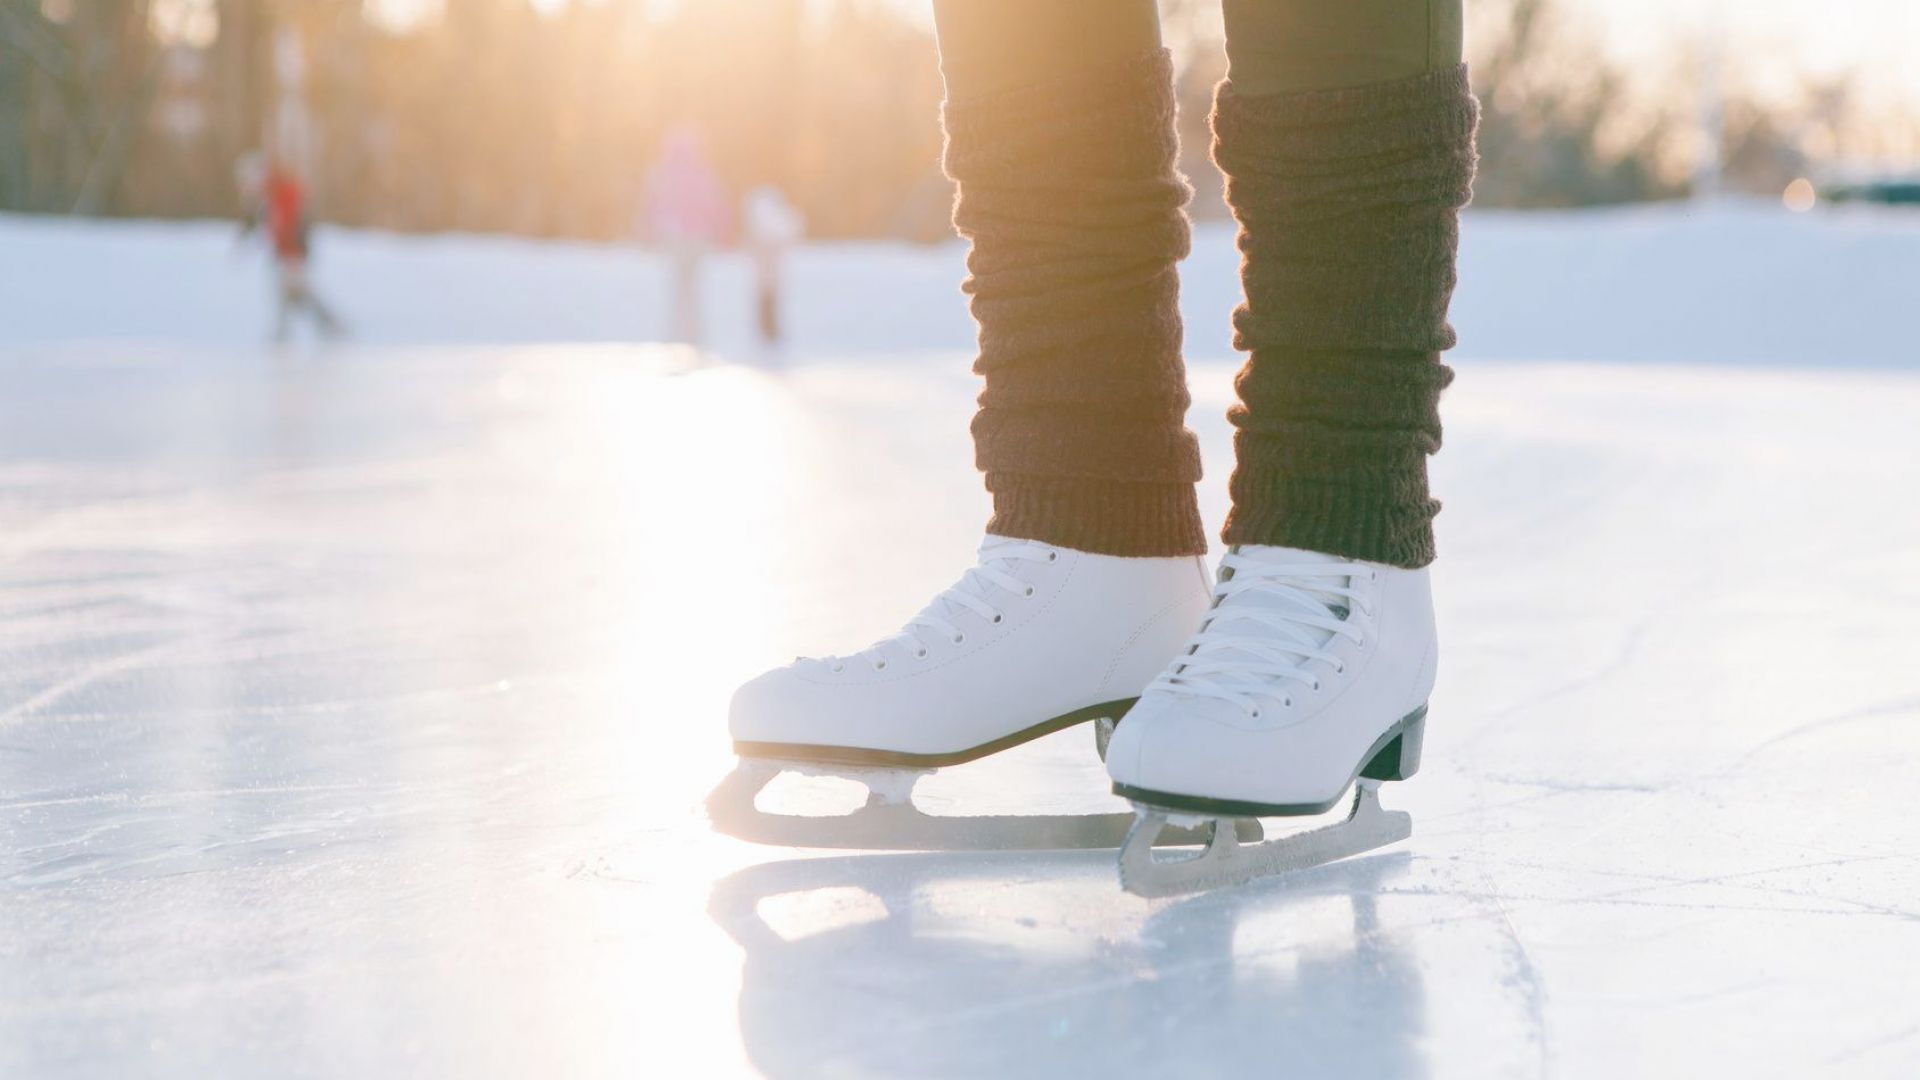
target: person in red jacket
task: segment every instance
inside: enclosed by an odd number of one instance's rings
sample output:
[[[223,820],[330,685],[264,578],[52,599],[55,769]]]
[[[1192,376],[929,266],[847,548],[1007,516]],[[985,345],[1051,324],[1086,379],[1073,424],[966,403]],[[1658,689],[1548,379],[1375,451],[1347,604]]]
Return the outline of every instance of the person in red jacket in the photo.
[[[296,172],[283,163],[272,159],[260,164],[257,160],[242,164],[242,182],[249,192],[249,215],[245,225],[247,233],[263,223],[274,255],[278,287],[274,340],[283,342],[289,336],[293,317],[304,312],[323,336],[336,337],[344,330],[339,319],[314,291],[308,268],[311,251],[306,189]]]

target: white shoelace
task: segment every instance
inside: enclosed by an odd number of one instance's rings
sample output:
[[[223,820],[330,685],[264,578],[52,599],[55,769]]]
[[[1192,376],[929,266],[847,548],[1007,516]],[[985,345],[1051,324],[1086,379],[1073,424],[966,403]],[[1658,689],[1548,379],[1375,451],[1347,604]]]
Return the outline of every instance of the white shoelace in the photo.
[[[1372,627],[1372,610],[1357,582],[1375,580],[1377,570],[1349,562],[1283,563],[1231,551],[1223,558],[1221,580],[1213,591],[1217,602],[1189,646],[1189,651],[1154,682],[1151,689],[1230,702],[1259,719],[1263,701],[1275,701],[1290,707],[1295,688],[1320,689],[1320,679],[1307,667],[1313,660],[1326,661],[1342,672],[1345,664],[1327,648],[1336,637],[1346,637],[1362,645]]]
[[[819,658],[836,674],[844,670],[847,660],[862,659],[877,671],[887,668],[886,646],[902,644],[910,657],[926,660],[930,652],[927,641],[920,636],[920,630],[942,635],[950,644],[959,645],[966,641],[965,631],[953,621],[964,611],[973,613],[991,624],[1000,624],[1006,615],[991,603],[996,590],[1019,597],[1033,597],[1034,586],[1008,572],[1016,562],[1056,562],[1059,553],[1046,545],[1022,540],[991,538],[980,549],[978,564],[966,572],[956,584],[939,594],[898,632],[854,654]]]

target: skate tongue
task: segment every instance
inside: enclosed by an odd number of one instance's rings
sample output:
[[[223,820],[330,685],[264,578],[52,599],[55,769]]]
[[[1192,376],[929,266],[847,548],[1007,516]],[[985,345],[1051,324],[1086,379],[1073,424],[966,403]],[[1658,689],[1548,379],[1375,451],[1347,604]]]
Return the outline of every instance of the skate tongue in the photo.
[[[1268,545],[1239,545],[1232,549],[1234,553],[1247,560],[1274,565],[1308,565],[1347,564],[1353,560],[1323,553]],[[1348,586],[1352,578],[1328,576],[1299,579],[1289,585],[1324,605],[1337,618],[1345,618],[1348,607],[1347,598],[1314,586],[1320,585],[1342,587]],[[1235,606],[1254,607],[1296,612],[1304,610],[1299,600],[1274,592],[1254,590],[1236,595],[1228,602]],[[1334,636],[1332,632],[1317,628],[1301,627],[1322,647]]]
[[[944,619],[954,619],[962,617],[968,610],[964,605],[951,598],[958,591],[966,591],[968,595],[981,596],[981,589],[977,586],[968,588],[968,578],[963,577],[962,581],[935,597],[922,612],[922,616],[931,614]],[[988,565],[1003,557],[1003,553],[1030,545],[1035,542],[987,533],[978,548],[976,566]]]
[[[998,549],[1030,543],[1032,542],[990,533],[985,533],[977,551],[977,558],[982,561],[992,558]]]
[[[980,612],[958,597],[969,597],[983,601],[985,590],[975,574],[981,567],[1015,557],[1019,549],[1034,544],[1034,542],[987,533],[979,546],[976,564],[961,580],[939,594],[899,631],[852,653],[800,659],[814,659],[831,664],[862,656],[882,657],[889,648],[897,646],[904,647],[904,642],[913,638],[915,625],[930,620],[937,626]]]
[[[1270,548],[1261,544],[1245,544],[1234,551],[1246,559],[1290,567],[1329,565],[1347,565],[1355,560],[1320,552],[1305,552],[1299,548]],[[1315,584],[1330,584],[1334,586],[1348,586],[1354,578],[1316,577],[1302,579],[1296,588],[1331,608],[1339,617],[1346,617],[1346,597],[1314,588]]]

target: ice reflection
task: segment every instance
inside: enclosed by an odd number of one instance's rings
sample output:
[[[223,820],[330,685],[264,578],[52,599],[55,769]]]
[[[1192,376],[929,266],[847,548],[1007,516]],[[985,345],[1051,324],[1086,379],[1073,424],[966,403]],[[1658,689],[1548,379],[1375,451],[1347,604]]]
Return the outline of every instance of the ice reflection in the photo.
[[[1111,852],[1065,856],[876,855],[768,863],[740,871],[714,887],[709,914],[746,950],[740,993],[740,1030],[752,1062],[769,1076],[862,1075],[1107,1075],[1264,1074],[1408,1077],[1425,1075],[1426,982],[1404,936],[1381,927],[1378,893],[1407,870],[1405,854],[1378,855],[1315,869],[1282,883],[1155,906],[1115,900]],[[1088,927],[1089,912],[1111,913]]]

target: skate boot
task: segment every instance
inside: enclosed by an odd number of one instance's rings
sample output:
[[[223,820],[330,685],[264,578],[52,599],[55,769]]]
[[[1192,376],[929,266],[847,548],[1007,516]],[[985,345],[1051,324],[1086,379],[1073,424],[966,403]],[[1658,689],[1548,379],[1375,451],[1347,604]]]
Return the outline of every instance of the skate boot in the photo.
[[[1434,682],[1437,656],[1428,573],[1284,548],[1245,545],[1225,555],[1213,605],[1199,631],[1112,734],[1105,758],[1115,792],[1133,801],[1139,818],[1121,853],[1122,886],[1142,896],[1171,895],[1331,861],[1404,838],[1412,831],[1408,814],[1381,810],[1376,796],[1379,782],[1407,778],[1419,765],[1427,698]],[[1223,820],[1311,815],[1331,810],[1350,786],[1354,789],[1351,816],[1337,824],[1253,845],[1240,845]],[[1204,852],[1184,858],[1156,859],[1151,846],[1168,822],[1213,829]]]
[[[1126,813],[1086,816],[931,817],[912,807],[912,783],[932,769],[965,763],[1084,721],[1121,716],[1180,648],[1209,603],[1204,561],[1196,557],[1120,558],[989,534],[979,549],[979,563],[892,636],[850,655],[804,658],[745,683],[732,700],[730,729],[741,763],[707,801],[715,828],[746,839],[783,845],[931,850],[1118,846],[1132,821]],[[865,809],[835,817],[768,814],[754,807],[756,795],[774,776],[784,770],[852,777],[870,788]]]

